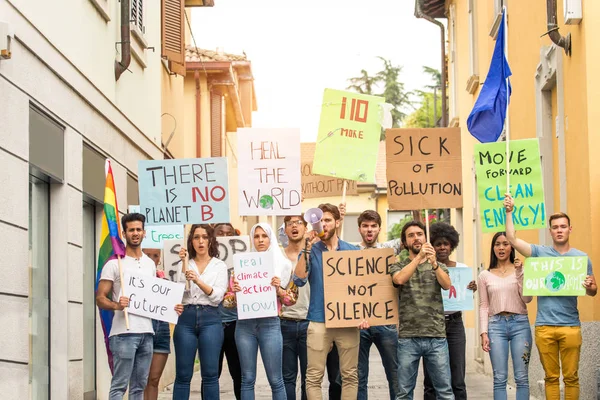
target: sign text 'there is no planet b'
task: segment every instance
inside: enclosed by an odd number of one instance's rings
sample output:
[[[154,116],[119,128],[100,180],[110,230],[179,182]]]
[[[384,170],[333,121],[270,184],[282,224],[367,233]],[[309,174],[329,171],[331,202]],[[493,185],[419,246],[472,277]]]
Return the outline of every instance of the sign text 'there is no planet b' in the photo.
[[[181,159],[169,160],[147,160],[139,161],[138,167],[139,179],[139,192],[141,213],[145,215],[147,224],[153,225],[172,224],[210,223],[229,222],[229,201],[227,163],[227,158],[218,158]]]

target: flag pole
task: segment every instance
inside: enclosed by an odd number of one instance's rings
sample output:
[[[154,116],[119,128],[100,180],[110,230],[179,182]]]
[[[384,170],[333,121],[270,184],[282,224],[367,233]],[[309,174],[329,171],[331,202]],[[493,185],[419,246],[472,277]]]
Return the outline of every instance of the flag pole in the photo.
[[[510,129],[509,106],[510,91],[509,84],[509,78],[507,77],[505,81],[506,85],[506,112],[505,125],[506,133],[505,137],[506,145],[506,189],[506,193],[510,193]],[[508,62],[508,40],[507,17],[507,10],[506,6],[503,6],[504,42],[504,52],[507,64]]]
[[[119,270],[119,276],[121,284],[121,296],[126,297],[125,291],[124,286],[125,288],[125,284],[123,276],[123,271],[121,263],[121,256],[117,255],[118,266]],[[125,321],[126,329],[128,330],[130,329],[129,325],[128,312],[126,308],[123,309],[123,310]]]

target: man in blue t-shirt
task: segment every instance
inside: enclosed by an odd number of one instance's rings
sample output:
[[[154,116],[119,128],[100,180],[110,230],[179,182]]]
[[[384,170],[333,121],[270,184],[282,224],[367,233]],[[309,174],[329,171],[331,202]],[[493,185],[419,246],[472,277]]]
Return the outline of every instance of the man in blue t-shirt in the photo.
[[[559,381],[562,367],[563,380],[565,385],[565,399],[579,399],[579,386],[578,369],[582,340],[579,316],[577,305],[577,296],[538,296],[538,308],[535,326],[535,339],[545,373],[545,393],[547,399],[560,399]],[[549,217],[549,227],[553,245],[547,246],[530,244],[516,237],[512,214],[514,207],[514,201],[510,194],[505,194],[504,206],[506,211],[506,236],[513,247],[525,257],[553,257],[588,256],[583,252],[571,247],[569,243],[569,237],[572,229],[568,215],[562,212],[553,214]],[[597,288],[591,262],[588,257],[587,277],[582,284],[588,296],[596,296]]]
[[[307,331],[307,353],[306,392],[308,399],[321,399],[321,386],[328,354],[334,342],[339,355],[340,370],[342,379],[342,399],[356,399],[358,387],[358,373],[357,369],[360,338],[359,328],[369,328],[368,324],[365,320],[356,328],[325,328],[325,319],[323,269],[323,252],[330,251],[358,250],[357,247],[338,238],[336,231],[340,224],[341,215],[337,206],[327,203],[318,206],[324,214],[321,220],[324,234],[320,240],[313,232],[311,238],[301,252],[294,273],[294,283],[300,287],[304,286],[308,280],[310,284],[310,299],[307,317],[309,324]]]

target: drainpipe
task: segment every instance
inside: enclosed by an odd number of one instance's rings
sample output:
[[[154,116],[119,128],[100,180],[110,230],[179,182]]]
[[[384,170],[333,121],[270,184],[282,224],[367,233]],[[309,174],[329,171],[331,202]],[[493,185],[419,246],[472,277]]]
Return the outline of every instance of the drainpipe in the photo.
[[[556,0],[547,0],[547,27],[548,31],[547,33],[553,43],[562,48],[563,48],[567,56],[571,56],[571,34],[569,33],[564,37],[558,32],[559,28],[557,22],[557,5]]]
[[[196,86],[196,153],[196,157],[200,158],[201,156],[201,96],[200,73],[197,69],[194,73],[194,75]]]
[[[441,38],[441,79],[442,113],[442,121],[441,123],[442,127],[448,127],[448,122],[447,98],[446,91],[446,81],[447,71],[446,62],[445,45],[446,47],[445,38],[445,28],[443,24],[423,12],[421,5],[421,0],[415,0],[415,16],[418,18],[422,18],[436,25],[440,28]]]
[[[130,0],[121,0],[121,25],[120,23],[121,31],[121,61],[115,61],[115,75],[116,81],[118,81],[123,72],[126,71],[130,64],[131,58],[130,35]]]

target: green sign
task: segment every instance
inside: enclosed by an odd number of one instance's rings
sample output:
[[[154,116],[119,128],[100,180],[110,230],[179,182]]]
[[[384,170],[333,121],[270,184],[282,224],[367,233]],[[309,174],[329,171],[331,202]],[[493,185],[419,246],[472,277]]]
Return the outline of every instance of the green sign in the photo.
[[[357,181],[375,183],[375,171],[380,139],[382,114],[383,110],[380,105],[384,103],[385,98],[329,89],[325,89],[321,113],[320,122],[313,164],[313,174],[329,176]]]
[[[509,156],[510,168],[510,192],[514,199],[515,207],[512,214],[515,230],[540,229],[546,227],[546,215],[538,139],[526,139],[524,140],[511,140]],[[493,232],[504,231],[506,214],[503,206],[504,196],[507,191],[506,182],[506,142],[495,142],[494,143],[476,144],[474,152],[479,203],[479,211],[483,232]]]
[[[523,295],[530,296],[582,296],[586,294],[585,288],[582,285],[587,275],[588,257],[584,256],[578,256],[576,257],[530,257],[525,260],[524,270]]]

